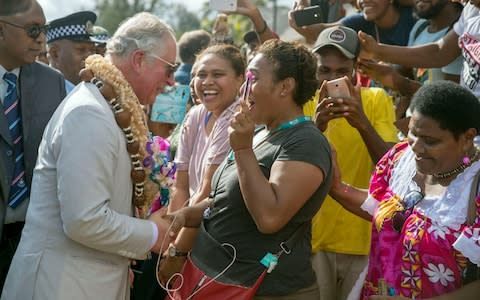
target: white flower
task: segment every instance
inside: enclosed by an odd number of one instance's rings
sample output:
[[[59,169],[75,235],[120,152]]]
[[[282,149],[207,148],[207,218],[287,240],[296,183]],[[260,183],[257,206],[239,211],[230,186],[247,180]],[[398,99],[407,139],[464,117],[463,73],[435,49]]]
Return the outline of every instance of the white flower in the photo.
[[[418,252],[417,251],[413,246],[413,244],[411,241],[407,241],[404,245],[405,254],[401,257],[405,260],[409,260],[411,262],[415,262],[415,258]]]
[[[405,277],[403,278],[402,283],[403,285],[410,284],[411,286],[416,288],[417,286],[416,282],[420,279],[420,275],[419,277],[413,270],[409,269],[404,269],[402,266],[402,272]]]
[[[445,235],[450,233],[449,229],[445,226],[443,226],[437,223],[433,223],[428,229],[428,233],[432,234],[432,232],[436,240],[437,239],[441,238],[441,239],[445,240]]]
[[[442,264],[438,264],[438,266],[433,265],[435,264],[429,263],[427,268],[423,268],[424,271],[429,277],[430,282],[435,283],[439,281],[443,286],[447,286],[448,282],[452,282],[455,280],[453,271],[451,269],[447,268]]]

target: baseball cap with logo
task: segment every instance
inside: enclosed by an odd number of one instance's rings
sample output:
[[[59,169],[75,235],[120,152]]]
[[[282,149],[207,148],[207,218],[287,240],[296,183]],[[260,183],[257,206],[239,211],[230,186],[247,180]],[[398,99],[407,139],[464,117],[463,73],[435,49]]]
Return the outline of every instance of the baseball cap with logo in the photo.
[[[326,29],[322,31],[314,45],[311,52],[316,52],[320,49],[326,46],[331,46],[335,47],[343,53],[347,58],[352,59],[356,58],[360,52],[360,43],[356,32],[352,29],[347,27],[341,26],[335,26]]]

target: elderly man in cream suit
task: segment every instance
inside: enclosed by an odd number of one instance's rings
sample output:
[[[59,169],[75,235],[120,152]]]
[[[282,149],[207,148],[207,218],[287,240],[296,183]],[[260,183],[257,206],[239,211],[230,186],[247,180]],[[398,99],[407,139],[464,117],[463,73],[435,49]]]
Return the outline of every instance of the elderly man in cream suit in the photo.
[[[93,299],[112,300],[129,299],[129,261],[134,258],[144,258],[150,250],[159,252],[168,247],[169,239],[165,239],[169,224],[159,213],[152,215],[148,221],[132,217],[133,211],[132,198],[131,159],[126,147],[126,138],[116,121],[111,107],[93,83],[80,83],[62,103],[56,111],[45,130],[34,172],[30,203],[20,243],[13,260],[2,295],[2,300],[55,299]],[[176,56],[176,44],[173,31],[156,16],[146,13],[141,13],[134,16],[121,25],[108,45],[107,59],[120,71],[142,104],[151,104],[166,85],[173,85],[173,68]]]

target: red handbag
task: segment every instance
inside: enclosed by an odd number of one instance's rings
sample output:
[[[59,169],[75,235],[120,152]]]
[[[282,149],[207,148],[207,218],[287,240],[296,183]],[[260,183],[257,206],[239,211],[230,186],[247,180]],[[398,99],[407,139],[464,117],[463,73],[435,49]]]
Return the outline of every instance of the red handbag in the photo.
[[[182,270],[181,277],[176,279],[172,290],[165,299],[184,300],[197,299],[220,300],[230,299],[241,300],[250,300],[254,298],[258,289],[265,278],[266,274],[271,272],[275,267],[278,260],[283,254],[290,254],[291,250],[296,242],[310,226],[309,221],[297,228],[290,238],[280,244],[281,250],[275,254],[268,253],[261,262],[234,259],[232,263],[236,263],[243,266],[242,271],[237,270],[234,282],[223,280],[217,280],[223,272],[215,274],[212,270],[207,271],[213,276],[209,275],[195,264],[195,259],[192,260],[191,253],[188,257]],[[198,246],[206,252],[217,247],[222,247],[226,244],[221,245],[217,242],[205,231],[204,239],[197,235]],[[238,280],[239,273],[243,277],[247,276],[249,279]],[[217,255],[215,260],[221,260],[221,255]],[[202,223],[200,230],[205,230]],[[203,265],[207,270],[210,265]],[[226,259],[230,259],[229,255]],[[242,284],[237,283],[242,282]]]
[[[168,298],[177,300],[198,299],[221,300],[227,299],[248,300],[253,299],[268,270],[266,268],[252,287],[222,283],[208,276],[196,266],[189,257],[188,257],[182,270],[182,274],[189,274],[183,277],[183,284],[181,278],[177,278],[176,282],[173,289],[175,290],[172,295]],[[181,286],[180,290],[176,290],[180,284]]]

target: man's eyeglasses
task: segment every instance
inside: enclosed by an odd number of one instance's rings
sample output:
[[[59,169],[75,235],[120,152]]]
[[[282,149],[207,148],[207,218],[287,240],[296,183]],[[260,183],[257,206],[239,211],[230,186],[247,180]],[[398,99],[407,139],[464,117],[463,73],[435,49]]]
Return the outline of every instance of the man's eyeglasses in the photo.
[[[402,201],[404,207],[402,211],[399,211],[394,214],[392,218],[392,227],[399,233],[401,232],[404,224],[407,218],[409,217],[413,210],[414,206],[418,204],[424,197],[422,193],[418,191],[411,191],[406,195]]]
[[[179,66],[179,64],[173,64],[162,58],[156,55],[149,53],[148,55],[153,57],[165,63],[169,66],[169,69],[167,73],[167,77],[169,77],[173,75],[175,73]]]
[[[20,25],[3,20],[0,20],[0,22],[2,22],[15,27],[23,29],[31,39],[36,39],[39,37],[42,32],[46,35],[49,28],[49,25],[41,25],[37,24],[25,25]]]

